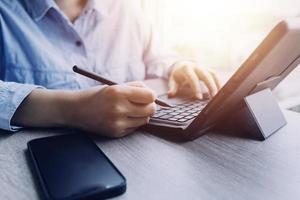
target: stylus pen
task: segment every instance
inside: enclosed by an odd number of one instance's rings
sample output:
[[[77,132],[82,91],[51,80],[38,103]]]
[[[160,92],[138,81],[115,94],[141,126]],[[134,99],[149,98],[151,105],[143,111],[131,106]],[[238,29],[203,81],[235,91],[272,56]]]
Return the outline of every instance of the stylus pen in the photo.
[[[97,73],[87,71],[75,65],[74,67],[73,65],[73,70],[74,72],[82,75],[92,79],[100,82],[104,84],[111,85],[118,85],[118,83],[112,81],[100,76],[101,75],[95,74]],[[155,102],[157,104],[164,107],[171,107],[173,106],[159,99],[156,99]]]

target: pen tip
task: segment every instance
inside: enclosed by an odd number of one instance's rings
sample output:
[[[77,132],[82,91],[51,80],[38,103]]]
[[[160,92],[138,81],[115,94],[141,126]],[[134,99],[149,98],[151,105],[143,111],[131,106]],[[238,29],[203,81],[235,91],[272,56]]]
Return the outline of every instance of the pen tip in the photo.
[[[163,101],[159,100],[157,100],[156,103],[161,106],[164,107],[171,107],[169,108],[173,107],[173,106]]]

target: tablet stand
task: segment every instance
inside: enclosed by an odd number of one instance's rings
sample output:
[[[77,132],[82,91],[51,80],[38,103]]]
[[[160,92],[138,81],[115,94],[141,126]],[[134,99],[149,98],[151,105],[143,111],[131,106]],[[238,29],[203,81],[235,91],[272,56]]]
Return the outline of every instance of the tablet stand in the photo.
[[[243,108],[237,114],[235,118],[243,130],[247,131],[256,138],[261,140],[265,140],[271,135],[287,124],[286,120],[277,102],[270,89],[265,89],[248,96],[243,99],[245,103]]]

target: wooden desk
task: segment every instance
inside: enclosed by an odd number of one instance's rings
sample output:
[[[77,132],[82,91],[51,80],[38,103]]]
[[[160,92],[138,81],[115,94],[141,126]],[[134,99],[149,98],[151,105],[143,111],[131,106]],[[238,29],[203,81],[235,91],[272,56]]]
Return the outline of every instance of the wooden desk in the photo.
[[[182,144],[176,144],[146,133],[139,133],[117,140],[105,140],[97,139],[96,142],[126,176],[128,183],[128,189],[126,193],[116,199],[141,199],[145,200],[162,199],[250,199],[300,199],[300,114],[285,111],[289,124],[264,142],[247,139],[232,134],[226,135],[219,133],[211,133],[200,138],[195,141]],[[0,199],[38,199],[40,189],[32,172],[31,165],[25,153],[27,143],[30,139],[64,133],[64,131],[58,131],[25,130],[19,133],[9,136],[5,134],[0,134]]]

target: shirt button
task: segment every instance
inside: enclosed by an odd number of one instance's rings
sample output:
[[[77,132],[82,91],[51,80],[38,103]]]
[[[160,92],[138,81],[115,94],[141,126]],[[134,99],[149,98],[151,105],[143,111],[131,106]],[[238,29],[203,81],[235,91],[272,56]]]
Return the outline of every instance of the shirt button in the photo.
[[[80,47],[82,44],[82,42],[80,41],[76,41],[75,43],[77,47]]]

